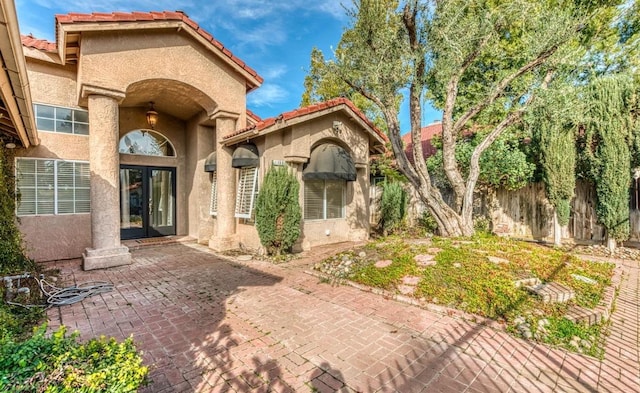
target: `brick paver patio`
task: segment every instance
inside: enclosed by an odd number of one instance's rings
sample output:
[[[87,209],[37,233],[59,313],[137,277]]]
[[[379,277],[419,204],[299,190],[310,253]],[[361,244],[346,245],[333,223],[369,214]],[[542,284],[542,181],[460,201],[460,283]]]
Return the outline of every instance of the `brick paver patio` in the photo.
[[[129,266],[99,271],[82,272],[77,260],[58,265],[65,283],[105,280],[115,283],[116,291],[88,299],[81,303],[49,310],[50,328],[62,323],[81,332],[83,338],[104,334],[121,339],[132,334],[150,369],[150,383],[142,392],[311,392],[565,392],[640,392],[638,342],[639,262],[622,261],[624,274],[603,361],[527,342],[488,327],[428,311],[345,286],[332,286],[304,273],[304,268],[331,249],[317,249],[305,259],[282,265],[254,261],[239,263],[226,260],[195,244],[179,244],[139,249],[133,252],[134,263]]]

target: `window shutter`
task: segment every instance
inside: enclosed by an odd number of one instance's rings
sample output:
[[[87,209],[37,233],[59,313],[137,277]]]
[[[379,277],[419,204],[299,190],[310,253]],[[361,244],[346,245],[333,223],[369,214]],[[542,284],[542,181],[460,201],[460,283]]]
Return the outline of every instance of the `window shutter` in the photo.
[[[90,213],[90,171],[88,163],[80,162],[74,162],[74,187],[75,193],[74,198],[75,208],[74,213]]]
[[[36,164],[35,160],[23,159],[18,159],[16,162],[17,180],[16,185],[18,189],[20,199],[17,208],[17,215],[36,215]]]
[[[210,211],[210,215],[215,216],[217,216],[217,172],[213,172],[212,175],[211,192]]]
[[[74,185],[75,181],[74,170],[74,163],[61,161],[57,166],[57,192],[58,214],[71,214],[75,212],[74,199],[75,201],[75,189]]]
[[[80,162],[34,159],[16,159],[16,166],[17,188],[20,195],[20,201],[17,207],[17,215],[63,214],[86,213],[90,212],[90,179],[89,164]]]
[[[344,218],[344,198],[346,182],[344,181],[332,181],[326,180],[326,219]]]
[[[36,214],[55,214],[55,160],[36,160]]]
[[[236,202],[235,217],[251,219],[251,214],[253,209],[253,205],[255,196],[255,192],[257,181],[257,170],[256,166],[251,168],[241,168],[240,173],[236,198]]]
[[[324,180],[306,180],[304,187],[304,218],[307,220],[315,220],[324,218]]]

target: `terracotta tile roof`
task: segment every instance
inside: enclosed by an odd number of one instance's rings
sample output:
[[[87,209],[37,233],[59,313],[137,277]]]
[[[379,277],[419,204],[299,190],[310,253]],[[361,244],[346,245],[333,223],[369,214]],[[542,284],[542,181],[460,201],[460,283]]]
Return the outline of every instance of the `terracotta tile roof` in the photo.
[[[328,109],[342,105],[345,105],[349,108],[375,132],[379,136],[384,140],[387,141],[387,136],[376,127],[351,101],[345,98],[336,98],[330,100],[308,106],[283,113],[276,117],[267,118],[260,121],[256,124],[234,132],[225,136],[223,139],[228,139],[250,131],[259,132],[275,124],[276,122],[285,121],[305,115],[310,114],[326,109]]]
[[[220,42],[181,11],[162,11],[160,12],[130,12],[94,13],[89,14],[81,13],[77,13],[59,14],[55,16],[56,24],[90,23],[101,22],[128,22],[151,21],[181,21],[191,28],[207,41],[220,50],[235,63],[254,77],[262,84],[263,78],[259,76],[255,70],[250,67],[244,62],[234,55]]]
[[[52,42],[43,39],[39,39],[30,34],[31,35],[21,35],[22,45],[26,47],[48,52],[56,52],[57,48],[56,44]]]
[[[256,114],[255,113],[248,109],[246,109],[247,116],[255,121],[256,123],[262,121],[262,119]]]
[[[438,122],[426,126],[421,129],[421,141],[423,152],[423,156],[425,159],[433,155],[437,152],[436,148],[433,146],[431,142],[434,136],[442,134],[442,123]],[[413,163],[413,145],[411,141],[411,132],[402,137],[405,147],[405,152],[409,160]]]

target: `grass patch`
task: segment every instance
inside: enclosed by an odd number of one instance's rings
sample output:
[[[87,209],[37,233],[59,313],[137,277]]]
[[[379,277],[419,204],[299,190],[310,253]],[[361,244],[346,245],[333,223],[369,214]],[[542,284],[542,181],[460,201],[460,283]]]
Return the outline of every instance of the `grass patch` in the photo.
[[[525,242],[484,234],[468,239],[434,238],[430,241],[413,241],[399,237],[382,238],[370,243],[361,250],[354,250],[334,256],[316,265],[316,269],[341,279],[348,279],[361,284],[395,292],[405,276],[416,276],[421,278],[415,288],[414,296],[432,303],[443,305],[504,322],[509,331],[522,336],[594,356],[602,356],[601,343],[606,324],[600,324],[589,327],[562,318],[571,304],[591,309],[600,303],[605,289],[611,282],[614,264],[587,261],[563,251]],[[575,299],[565,304],[551,304],[543,302],[515,284],[516,280],[537,277],[542,283],[555,282],[572,289],[575,293]],[[413,258],[420,254],[433,255],[435,263],[427,266],[421,266]],[[392,261],[387,267],[377,267],[375,263],[382,260]]]

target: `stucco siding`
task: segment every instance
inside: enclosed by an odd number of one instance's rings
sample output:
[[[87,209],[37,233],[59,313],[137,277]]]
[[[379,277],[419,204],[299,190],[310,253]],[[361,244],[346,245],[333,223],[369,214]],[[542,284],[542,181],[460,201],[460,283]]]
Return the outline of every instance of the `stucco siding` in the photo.
[[[108,34],[94,33],[83,37],[79,67],[79,83],[99,86],[125,92],[131,84],[145,80],[162,79],[177,81],[195,87],[214,100],[218,108],[244,115],[246,104],[246,89],[243,78],[215,56],[185,36],[173,33],[144,31],[146,32],[112,32]],[[204,108],[210,112],[216,108]]]
[[[25,216],[20,218],[19,227],[22,233],[26,245],[27,255],[37,261],[48,261],[62,259],[79,258],[87,247],[91,247],[91,219],[90,214],[75,214],[69,215]]]

